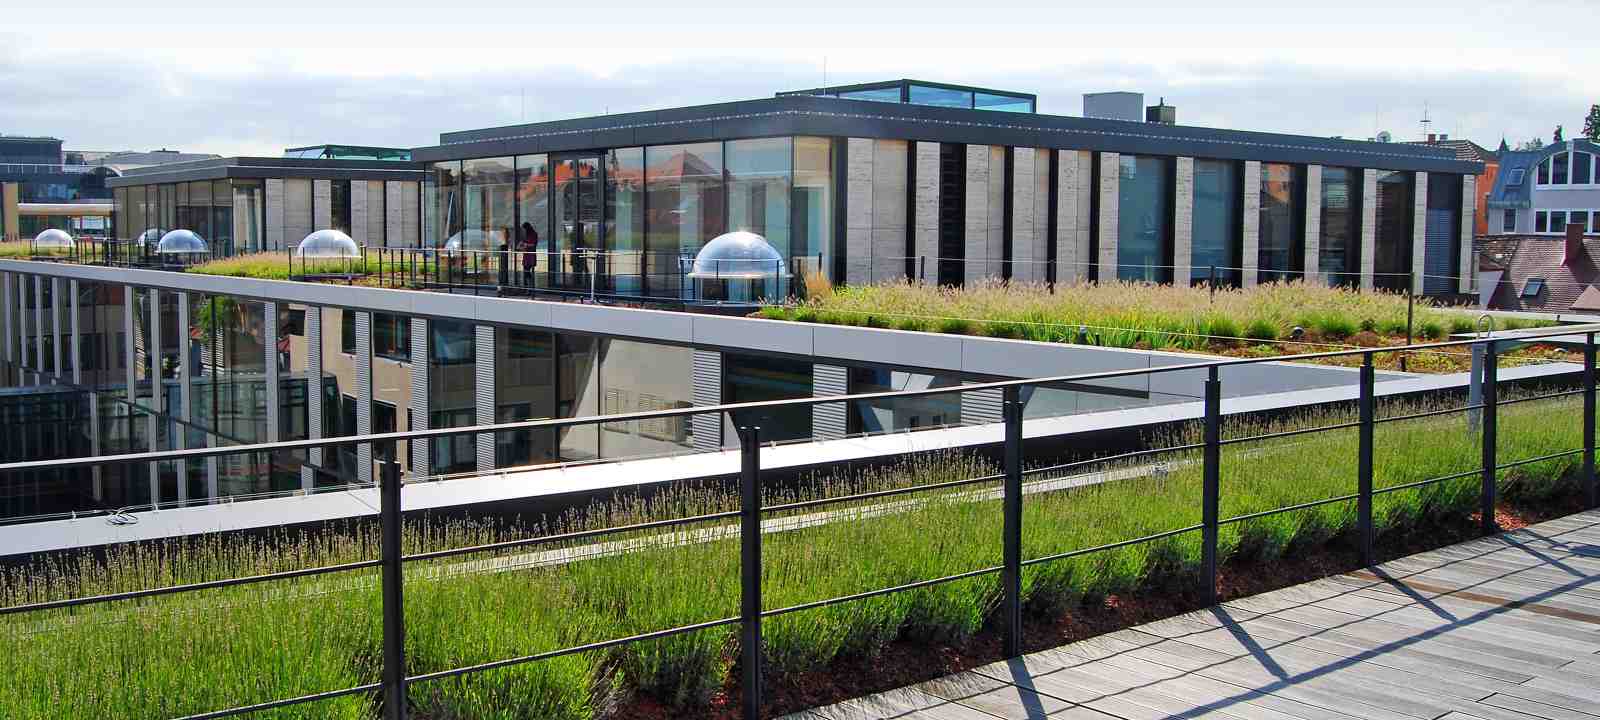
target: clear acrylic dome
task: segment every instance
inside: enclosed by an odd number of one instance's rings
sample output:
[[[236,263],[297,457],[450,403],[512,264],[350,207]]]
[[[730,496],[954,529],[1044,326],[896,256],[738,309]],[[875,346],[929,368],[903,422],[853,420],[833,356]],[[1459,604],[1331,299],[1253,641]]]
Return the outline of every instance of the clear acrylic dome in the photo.
[[[156,245],[165,233],[160,228],[148,228],[134,238],[134,243],[139,246],[143,247],[148,245],[152,246]]]
[[[303,258],[322,259],[353,259],[362,257],[361,248],[352,238],[343,232],[333,229],[322,229],[309,234],[300,242],[295,251],[296,255]]]
[[[75,241],[72,236],[63,230],[51,228],[42,231],[34,237],[34,249],[72,249],[75,245]]]
[[[735,231],[718,236],[705,245],[695,257],[689,277],[706,279],[757,279],[785,276],[786,263],[780,253],[762,236],[751,232]]]
[[[189,230],[180,229],[167,232],[161,237],[156,250],[157,254],[167,255],[186,254],[202,254],[208,252],[208,247],[204,240],[197,234]]]
[[[486,231],[469,227],[453,235],[447,240],[443,248],[446,253],[453,253],[463,251],[476,251],[499,250],[501,245],[505,242],[502,235],[499,231]]]

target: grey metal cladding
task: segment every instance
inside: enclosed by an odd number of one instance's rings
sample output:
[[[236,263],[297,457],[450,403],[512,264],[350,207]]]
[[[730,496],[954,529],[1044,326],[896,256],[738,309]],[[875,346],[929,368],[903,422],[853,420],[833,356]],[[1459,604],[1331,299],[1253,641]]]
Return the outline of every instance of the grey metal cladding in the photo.
[[[355,315],[357,413],[356,411],[357,435],[368,435],[372,433],[372,410],[373,384],[371,332],[372,328],[372,313],[357,311]],[[372,449],[369,443],[358,444],[358,481],[369,485],[372,481]]]
[[[497,400],[496,395],[496,331],[494,326],[480,324],[475,326],[475,366],[474,370],[475,402],[475,422],[481,426],[496,423]],[[476,467],[478,472],[489,472],[495,468],[496,440],[494,433],[479,433],[475,440]]]
[[[719,351],[695,349],[692,356],[691,376],[691,403],[696,406],[709,406],[721,404],[723,378],[722,355]],[[722,419],[719,414],[698,414],[691,417],[692,440],[694,448],[702,450],[719,450],[722,446]]]
[[[848,416],[849,408],[847,403],[812,405],[813,427],[813,435],[816,440],[843,439],[848,433]],[[843,366],[814,363],[813,368],[813,397],[849,394],[849,369]]]
[[[1421,145],[1383,143],[1249,131],[1075,117],[1027,114],[800,96],[787,96],[666,110],[603,116],[442,134],[440,146],[413,149],[413,158],[420,162],[621,146],[691,142],[782,135],[813,135],[1107,151],[1123,153],[1266,161],[1473,174],[1483,171],[1482,163],[1457,159],[1452,151]]]
[[[430,377],[431,369],[428,356],[428,320],[421,318],[411,318],[410,355],[410,404],[411,430],[430,429],[431,416],[429,403]],[[410,440],[412,454],[411,467],[414,475],[423,476],[432,474],[430,444],[427,439]]]
[[[960,397],[961,424],[969,426],[975,425],[1003,422],[1003,407],[1004,391],[992,388],[982,390],[963,392]]]

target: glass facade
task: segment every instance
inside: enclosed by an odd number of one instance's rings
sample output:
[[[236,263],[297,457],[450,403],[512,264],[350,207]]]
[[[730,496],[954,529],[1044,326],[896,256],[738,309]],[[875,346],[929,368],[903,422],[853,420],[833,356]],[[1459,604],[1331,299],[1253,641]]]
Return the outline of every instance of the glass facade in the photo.
[[[429,324],[428,358],[429,372],[428,392],[429,428],[467,427],[475,424],[475,328],[470,322],[431,320]],[[471,472],[476,469],[475,436],[467,435],[431,441],[431,474],[446,475]],[[374,328],[374,346],[378,342]]]
[[[794,274],[825,270],[833,235],[835,146],[829,137],[780,137],[722,142],[621,148],[591,154],[531,155],[433,163],[423,186],[423,244],[439,248],[456,236],[461,247],[474,247],[487,237],[484,249],[500,250],[500,238],[513,238],[501,284],[588,291],[591,268],[598,291],[681,298],[689,286],[684,280],[688,263],[705,243],[731,229],[760,233],[789,260]]]
[[[1375,231],[1374,286],[1382,289],[1403,290],[1410,286],[1409,274],[1411,269],[1414,215],[1413,195],[1415,174],[1407,171],[1379,171],[1377,181],[1377,201],[1375,211]]]
[[[929,429],[958,425],[960,421],[961,393],[858,401],[851,403],[848,419],[848,433],[853,434],[874,434],[899,431]],[[959,388],[963,381],[957,376],[910,372],[878,367],[858,367],[849,369],[849,392],[853,394],[917,390],[941,387]]]
[[[1192,232],[1191,284],[1211,282],[1214,271],[1217,282],[1238,286],[1241,275],[1240,269],[1242,190],[1239,165],[1236,161],[1196,159],[1194,164]]]
[[[1361,188],[1362,174],[1360,170],[1336,167],[1322,167],[1320,194],[1321,214],[1319,236],[1319,270],[1331,285],[1355,287],[1360,285],[1360,248]]]
[[[1260,282],[1300,280],[1304,266],[1303,201],[1303,168],[1286,164],[1262,163],[1260,188],[1258,278]]]
[[[646,147],[647,252],[651,279],[661,279],[661,286],[651,285],[656,294],[676,295],[684,289],[681,258],[690,257],[704,244],[724,232],[723,152],[721,143],[704,144]]]
[[[1120,155],[1118,213],[1117,279],[1130,281],[1171,282],[1171,228],[1172,159],[1163,157]]]
[[[723,353],[724,384],[722,400],[724,404],[811,397],[813,390],[813,368],[810,362],[785,358]],[[760,426],[762,442],[810,439],[812,435],[812,409],[808,406],[785,406],[754,411],[732,413],[731,423]],[[735,443],[737,436],[732,427],[727,427],[724,434],[725,439]]]

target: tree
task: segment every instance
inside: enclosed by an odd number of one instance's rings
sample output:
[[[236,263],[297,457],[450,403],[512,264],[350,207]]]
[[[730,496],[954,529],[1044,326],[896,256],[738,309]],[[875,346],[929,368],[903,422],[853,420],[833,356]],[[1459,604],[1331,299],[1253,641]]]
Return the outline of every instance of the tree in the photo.
[[[1532,151],[1541,149],[1545,143],[1539,138],[1532,138],[1528,140],[1519,142],[1516,147],[1516,151]]]
[[[1592,141],[1600,142],[1600,104],[1592,105],[1586,118],[1583,133],[1584,137]]]
[[[1558,124],[1554,131],[1552,142],[1558,144],[1564,141],[1563,134],[1563,125]]]

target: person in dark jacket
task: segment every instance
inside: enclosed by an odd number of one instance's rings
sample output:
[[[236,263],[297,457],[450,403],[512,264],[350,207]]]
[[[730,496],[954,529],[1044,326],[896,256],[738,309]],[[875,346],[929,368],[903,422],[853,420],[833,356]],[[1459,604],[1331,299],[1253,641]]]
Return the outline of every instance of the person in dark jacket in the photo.
[[[521,224],[522,234],[521,241],[518,248],[521,253],[522,284],[531,287],[534,283],[534,272],[537,266],[539,235],[529,221]]]

